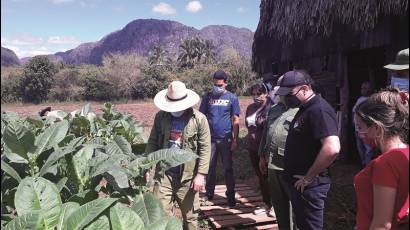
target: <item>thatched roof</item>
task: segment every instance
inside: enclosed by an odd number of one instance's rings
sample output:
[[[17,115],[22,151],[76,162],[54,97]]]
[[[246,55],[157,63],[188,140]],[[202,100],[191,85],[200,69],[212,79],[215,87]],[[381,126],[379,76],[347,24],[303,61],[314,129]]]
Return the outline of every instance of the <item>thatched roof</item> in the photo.
[[[347,25],[355,31],[364,31],[373,29],[376,25],[381,17],[388,15],[402,15],[406,14],[408,7],[408,0],[262,0],[260,7],[261,12],[260,19],[256,34],[270,37],[274,37],[283,41],[290,41],[303,38],[308,35],[315,34],[320,34],[326,36],[330,35],[333,31],[336,25]]]
[[[405,41],[404,45],[408,45],[409,32],[408,25],[408,0],[261,0],[260,9],[260,20],[254,36],[252,59],[253,69],[258,72],[270,71],[271,62],[285,63],[289,61],[300,60],[356,50],[377,47],[382,47],[393,43],[400,46],[404,44],[398,44],[397,40]]]

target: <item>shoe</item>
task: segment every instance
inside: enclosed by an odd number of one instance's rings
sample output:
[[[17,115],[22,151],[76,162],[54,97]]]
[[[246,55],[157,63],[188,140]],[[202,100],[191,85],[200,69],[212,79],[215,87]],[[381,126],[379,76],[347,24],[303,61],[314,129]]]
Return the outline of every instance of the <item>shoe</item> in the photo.
[[[262,215],[267,213],[267,210],[266,209],[261,207],[257,207],[253,212],[253,214],[258,215]]]
[[[232,208],[236,206],[236,201],[234,197],[232,198],[228,198],[228,205],[231,209]]]
[[[273,217],[275,218],[276,216],[275,212],[273,207],[271,207],[271,208],[267,214],[268,216]]]
[[[212,200],[214,196],[213,194],[206,192],[206,194],[205,194],[207,198],[207,200]]]

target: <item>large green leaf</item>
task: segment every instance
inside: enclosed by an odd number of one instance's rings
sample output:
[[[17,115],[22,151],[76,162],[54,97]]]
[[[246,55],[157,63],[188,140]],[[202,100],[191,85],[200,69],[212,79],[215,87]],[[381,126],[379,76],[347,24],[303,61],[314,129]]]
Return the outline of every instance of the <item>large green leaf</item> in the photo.
[[[166,216],[166,215],[159,200],[155,198],[153,194],[149,193],[143,193],[145,194],[140,194],[135,197],[135,201],[132,206],[132,210],[134,210],[143,221],[145,225],[146,226],[147,226],[154,223],[162,218]]]
[[[11,122],[6,126],[8,127],[4,130],[3,137],[2,137],[6,146],[12,151],[10,152],[17,154],[25,159],[29,159],[27,154],[29,151],[33,151],[35,147],[35,137],[33,133],[24,126],[22,124],[15,122]]]
[[[67,202],[62,205],[62,211],[59,217],[58,225],[57,226],[57,230],[62,230],[65,222],[67,221],[68,216],[69,216],[78,209],[79,209],[80,205],[78,203],[74,202]]]
[[[22,180],[17,189],[14,200],[16,208],[18,215],[24,215],[29,213],[33,211],[41,211],[44,220],[44,225],[48,227],[48,228],[52,228],[57,225],[59,216],[61,212],[62,208],[62,204],[59,192],[55,184],[41,177],[37,178],[27,177]]]
[[[100,217],[83,229],[86,230],[109,230],[110,228],[110,224],[107,216],[100,216]]]
[[[39,174],[41,176],[45,175],[48,171],[50,167],[54,165],[58,160],[62,158],[66,155],[74,152],[75,150],[75,149],[71,147],[68,147],[64,148],[59,148],[57,149],[53,152],[50,155],[47,159],[40,171]]]
[[[111,198],[100,198],[87,203],[83,205],[69,216],[67,220],[64,224],[64,229],[68,230],[72,230],[81,229],[90,223],[106,209],[114,203],[117,199]]]
[[[9,162],[18,163],[28,164],[28,160],[27,160],[19,155],[15,153],[13,153],[6,145],[2,146],[4,147],[4,153],[6,157],[11,161]]]
[[[183,229],[183,227],[181,221],[174,217],[165,217],[154,223],[150,225],[145,229],[150,230],[178,230]]]
[[[162,149],[151,153],[147,155],[146,161],[148,161],[144,163],[154,164],[155,163],[161,162],[161,167],[165,169],[165,170],[169,168],[177,166],[190,161],[194,160],[198,158],[198,155],[190,151],[179,149],[174,148],[170,148],[168,149]]]
[[[39,155],[43,152],[55,146],[56,145],[65,138],[66,135],[69,128],[69,124],[67,120],[63,120],[63,121],[55,123],[49,127],[35,139],[35,144],[37,148],[35,154]]]
[[[133,154],[131,150],[131,146],[130,144],[124,137],[120,136],[114,136],[113,140],[106,146],[106,153],[111,155],[118,154],[122,154],[126,155],[133,156]]]
[[[89,171],[90,173],[89,162],[91,158],[92,158],[95,147],[94,145],[85,145],[85,146],[72,156],[71,162],[72,170],[71,174],[72,173],[79,184],[84,185],[89,178]]]
[[[141,218],[137,215],[138,214],[125,205],[120,203],[117,203],[116,205],[110,208],[110,218],[113,230],[143,230],[144,228],[144,223]]]
[[[128,156],[122,154],[112,155],[102,154],[99,156],[97,156],[93,158],[93,162],[91,162],[92,167],[91,172],[91,177],[94,177],[110,170],[115,166],[119,166],[121,161],[129,159],[128,158]]]
[[[21,180],[21,178],[17,172],[18,171],[16,171],[8,164],[2,160],[1,161],[1,170],[2,170],[8,174],[13,178],[17,180],[19,183]]]
[[[23,215],[19,216],[10,221],[4,228],[4,230],[27,230],[40,229],[41,225],[42,216],[40,211],[33,211]]]

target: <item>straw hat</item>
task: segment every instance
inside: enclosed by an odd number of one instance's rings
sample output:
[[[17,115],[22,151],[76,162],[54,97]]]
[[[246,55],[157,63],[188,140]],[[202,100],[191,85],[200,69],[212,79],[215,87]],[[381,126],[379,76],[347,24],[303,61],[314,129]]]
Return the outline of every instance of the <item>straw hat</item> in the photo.
[[[191,90],[187,89],[184,83],[180,81],[174,81],[169,84],[167,89],[162,90],[155,95],[154,100],[154,104],[160,109],[167,112],[176,112],[184,110],[189,108],[193,106],[199,102],[200,98],[198,94]]]
[[[384,67],[384,68],[392,70],[402,70],[409,69],[409,48],[402,50],[397,53],[396,58],[394,62],[385,66]]]

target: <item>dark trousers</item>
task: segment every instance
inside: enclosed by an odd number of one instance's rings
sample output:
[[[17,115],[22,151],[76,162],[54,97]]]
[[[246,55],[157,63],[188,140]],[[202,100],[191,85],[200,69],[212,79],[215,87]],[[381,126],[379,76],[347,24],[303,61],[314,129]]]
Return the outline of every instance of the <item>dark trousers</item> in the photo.
[[[298,229],[305,230],[323,230],[323,219],[325,200],[327,196],[327,193],[330,188],[330,178],[318,176],[306,187],[303,193],[297,190],[294,186],[296,179],[288,180],[286,181],[289,190],[292,206],[296,219],[296,224]]]
[[[267,175],[263,175],[259,167],[259,162],[260,158],[257,152],[257,151],[248,150],[251,162],[256,175],[258,176],[260,189],[262,194],[263,202],[269,207],[271,207],[272,206],[270,200],[269,185]]]
[[[268,176],[270,188],[271,196],[271,200],[275,213],[278,225],[279,230],[291,230],[296,229],[296,226],[294,225],[292,207],[289,197],[288,187],[285,180],[282,170],[276,170],[269,168],[268,171]]]
[[[226,139],[222,140],[212,141],[211,148],[211,156],[208,174],[206,184],[206,193],[213,196],[215,188],[216,178],[216,171],[218,156],[221,158],[223,170],[224,170],[224,176],[225,182],[227,189],[227,194],[228,198],[230,197],[234,197],[235,193],[235,183],[233,171],[233,164],[231,146],[231,141]]]

